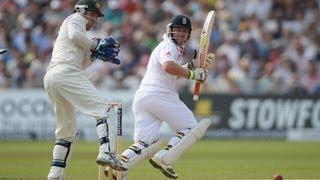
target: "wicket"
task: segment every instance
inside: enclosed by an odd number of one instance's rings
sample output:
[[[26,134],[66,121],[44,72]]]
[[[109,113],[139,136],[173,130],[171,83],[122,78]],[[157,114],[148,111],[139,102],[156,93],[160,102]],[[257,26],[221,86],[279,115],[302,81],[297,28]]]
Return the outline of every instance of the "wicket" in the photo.
[[[111,114],[110,117],[111,120],[116,120],[117,122],[117,127],[116,125],[117,130],[117,134],[115,140],[115,152],[112,152],[118,155],[121,153],[120,139],[120,136],[122,136],[122,117],[123,113],[122,108],[122,104],[120,103],[108,103],[109,106],[111,106],[113,111],[110,111]],[[100,180],[104,180],[108,179],[110,180],[114,180],[112,173],[112,168],[108,167],[110,168],[104,167],[99,165],[98,168],[98,179]],[[116,179],[121,179],[120,174],[118,171],[116,174]],[[108,177],[107,179],[106,172],[107,170],[108,172]]]

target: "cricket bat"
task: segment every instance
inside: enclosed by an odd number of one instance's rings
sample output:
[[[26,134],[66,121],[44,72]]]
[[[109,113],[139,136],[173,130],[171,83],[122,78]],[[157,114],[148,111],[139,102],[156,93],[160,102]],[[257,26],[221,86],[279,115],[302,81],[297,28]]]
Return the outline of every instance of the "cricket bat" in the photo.
[[[199,54],[198,59],[198,67],[205,68],[206,68],[206,57],[208,53],[208,49],[210,41],[211,33],[215,16],[215,11],[210,11],[207,16],[203,27],[202,30],[200,38]],[[194,89],[193,101],[197,101],[199,98],[201,82],[201,81],[196,81]]]

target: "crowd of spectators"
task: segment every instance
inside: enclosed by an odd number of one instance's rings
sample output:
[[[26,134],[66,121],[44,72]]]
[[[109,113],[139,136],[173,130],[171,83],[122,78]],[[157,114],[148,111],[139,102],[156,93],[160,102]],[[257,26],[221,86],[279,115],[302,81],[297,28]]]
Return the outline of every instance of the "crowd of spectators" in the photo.
[[[110,64],[99,61],[95,62],[88,70],[92,75],[91,79],[98,88],[119,89],[136,89],[145,71],[149,56],[152,50],[161,39],[170,18],[175,15],[180,14],[188,15],[192,21],[193,29],[190,41],[186,48],[185,59],[191,59],[193,50],[198,48],[201,29],[207,14],[212,8],[217,11],[209,50],[216,54],[216,61],[208,69],[209,76],[204,85],[204,91],[218,93],[271,94],[287,94],[291,93],[306,94],[320,94],[320,0],[194,0],[100,0],[105,17],[100,20],[96,28],[90,32],[90,36],[102,38],[111,35],[121,43],[121,50],[119,56],[122,62],[120,66]],[[1,0],[0,5],[0,48],[8,48],[9,52],[0,56],[0,89],[11,88],[42,88],[43,84],[42,80],[51,57],[52,48],[60,26],[64,18],[73,13],[74,0]],[[180,90],[190,90],[194,82],[181,79]]]

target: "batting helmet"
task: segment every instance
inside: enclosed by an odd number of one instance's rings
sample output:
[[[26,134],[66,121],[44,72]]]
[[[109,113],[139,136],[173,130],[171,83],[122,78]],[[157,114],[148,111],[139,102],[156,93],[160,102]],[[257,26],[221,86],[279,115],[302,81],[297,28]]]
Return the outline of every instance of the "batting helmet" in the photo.
[[[189,17],[182,15],[176,15],[171,19],[169,24],[167,26],[167,34],[175,43],[172,32],[173,28],[178,28],[180,27],[185,28],[189,30],[188,37],[189,40],[191,34],[192,28],[191,21]]]
[[[79,12],[84,13],[86,11],[95,11],[97,12],[99,17],[103,17],[104,16],[101,12],[99,3],[95,0],[79,0],[76,4],[74,8],[75,13],[76,12]]]

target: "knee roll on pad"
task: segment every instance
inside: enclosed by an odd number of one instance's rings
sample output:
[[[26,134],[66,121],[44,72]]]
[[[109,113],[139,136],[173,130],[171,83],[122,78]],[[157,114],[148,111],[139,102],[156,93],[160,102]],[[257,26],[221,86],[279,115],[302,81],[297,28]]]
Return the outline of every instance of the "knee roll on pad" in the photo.
[[[151,144],[150,145],[141,141],[139,141],[135,143],[132,145],[122,153],[121,158],[124,163],[125,164],[127,169],[129,170],[135,166],[136,166],[142,162],[144,160],[150,158],[159,150],[162,143],[162,141],[161,140],[157,140]]]
[[[206,130],[210,125],[212,120],[208,119],[202,119],[195,127],[185,134],[182,132],[178,132],[177,135],[170,140],[167,147],[165,148],[166,152],[161,158],[164,163],[168,165],[172,165],[183,153],[193,145],[196,141],[201,139],[204,134]]]

